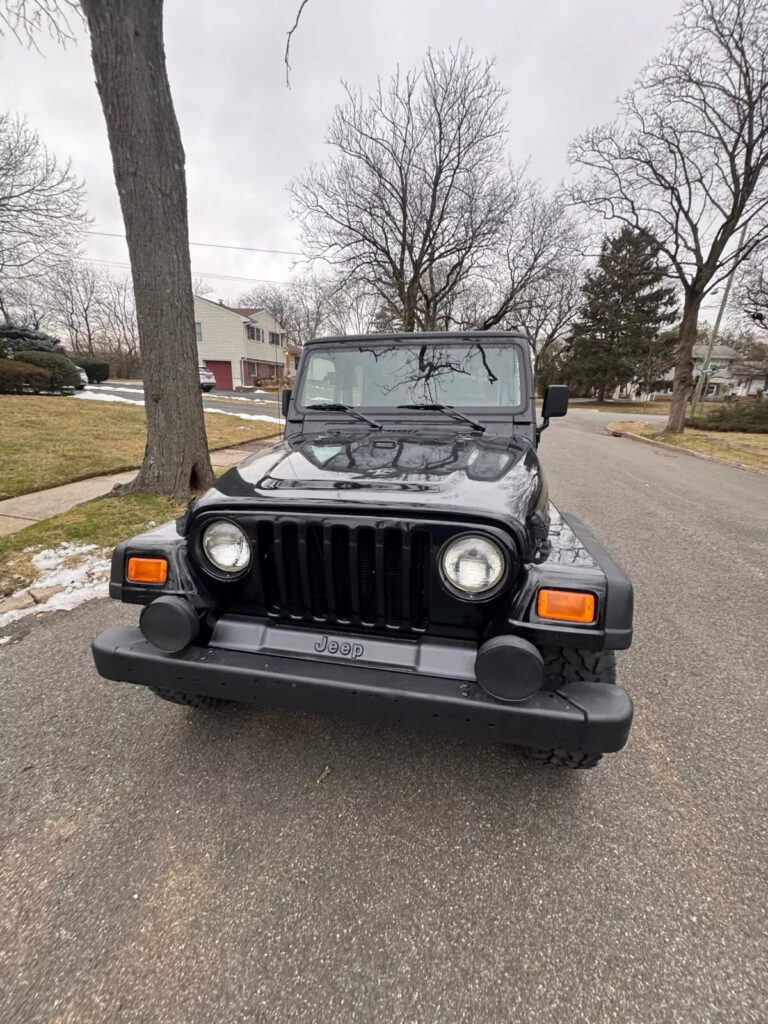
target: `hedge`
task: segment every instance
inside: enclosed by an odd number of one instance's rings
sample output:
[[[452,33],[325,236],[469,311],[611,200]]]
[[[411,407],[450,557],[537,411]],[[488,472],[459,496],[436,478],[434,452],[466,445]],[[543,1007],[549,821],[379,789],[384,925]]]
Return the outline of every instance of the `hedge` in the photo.
[[[84,369],[88,377],[89,383],[101,383],[108,379],[110,372],[110,364],[88,355],[83,355],[76,353],[68,354],[70,359],[75,365]]]
[[[57,391],[76,388],[81,382],[78,370],[74,364],[65,356],[57,353],[37,351],[18,352],[16,358],[48,370],[50,374],[50,386],[52,390]]]
[[[757,400],[734,403],[723,403],[714,408],[707,408],[699,416],[687,418],[687,425],[700,429],[727,432],[739,432],[768,433],[768,400],[762,398]]]
[[[51,375],[49,371],[41,367],[17,360],[0,359],[0,393],[12,393],[16,394],[45,391],[51,389]]]

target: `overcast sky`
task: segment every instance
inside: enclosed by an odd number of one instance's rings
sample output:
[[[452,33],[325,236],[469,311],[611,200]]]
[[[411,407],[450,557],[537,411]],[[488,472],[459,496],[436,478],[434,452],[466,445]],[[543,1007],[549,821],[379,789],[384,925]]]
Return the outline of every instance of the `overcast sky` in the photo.
[[[553,187],[566,175],[568,142],[589,125],[612,117],[615,98],[627,88],[643,63],[664,45],[678,2],[671,0],[623,3],[607,0],[309,0],[292,47],[292,90],[284,86],[283,49],[299,0],[166,0],[166,46],[171,84],[187,157],[190,233],[192,241],[292,250],[298,248],[296,228],[288,216],[287,181],[313,160],[322,159],[324,134],[332,109],[342,96],[341,79],[367,90],[399,64],[408,67],[419,63],[427,47],[446,48],[463,40],[481,54],[496,56],[498,77],[509,90],[510,155],[515,162],[529,158],[532,172]],[[43,55],[23,49],[12,39],[0,39],[0,64],[6,108],[23,114],[55,154],[72,158],[76,172],[86,180],[94,230],[123,233],[104,124],[85,37],[64,51],[41,39]],[[291,271],[292,257],[192,247],[194,273],[286,281]],[[90,258],[124,262],[128,259],[123,240],[89,236],[86,252]],[[248,280],[209,279],[219,296],[232,299],[249,286]]]

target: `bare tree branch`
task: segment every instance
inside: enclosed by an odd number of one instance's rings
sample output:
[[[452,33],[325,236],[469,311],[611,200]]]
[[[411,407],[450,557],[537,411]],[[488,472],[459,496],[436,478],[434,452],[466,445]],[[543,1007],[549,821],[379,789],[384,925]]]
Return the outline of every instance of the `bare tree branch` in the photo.
[[[768,263],[765,251],[758,251],[752,259],[744,264],[737,279],[736,288],[736,303],[744,319],[754,324],[763,331],[768,330]]]
[[[25,308],[24,319],[35,318],[30,302],[33,293],[40,297],[40,284],[61,265],[70,264],[76,252],[88,220],[83,203],[84,191],[82,183],[74,176],[69,162],[61,163],[44,146],[35,132],[21,119],[0,114],[0,303],[8,319],[11,308]]]
[[[519,198],[520,183],[503,164],[506,140],[505,91],[495,77],[492,62],[480,60],[467,47],[444,53],[428,53],[420,69],[397,72],[368,98],[347,87],[347,100],[335,110],[326,137],[333,150],[325,164],[311,167],[291,183],[295,216],[301,222],[304,247],[311,259],[323,260],[365,284],[369,293],[379,294],[381,308],[390,310],[401,330],[432,330],[442,320],[457,288],[487,262],[489,252],[506,244],[509,224]]]
[[[23,45],[39,50],[36,37],[45,32],[56,44],[64,46],[76,38],[72,22],[76,21],[82,24],[84,20],[80,5],[74,0],[5,0],[0,6],[0,36],[4,36],[6,29]]]
[[[299,25],[303,11],[309,0],[302,0],[297,11],[295,20],[293,25],[287,33],[286,45],[284,55],[285,73],[286,85],[289,90],[291,88],[290,79],[291,68],[290,59],[290,49],[293,36]]]

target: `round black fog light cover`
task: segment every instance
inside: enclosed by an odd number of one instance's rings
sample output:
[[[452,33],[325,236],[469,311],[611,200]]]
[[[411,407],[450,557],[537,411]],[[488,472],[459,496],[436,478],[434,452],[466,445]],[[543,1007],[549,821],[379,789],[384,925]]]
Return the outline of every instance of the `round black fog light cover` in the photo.
[[[178,653],[191,644],[197,635],[199,627],[198,617],[191,605],[181,597],[165,595],[157,598],[142,610],[139,622],[140,629],[145,638],[156,647],[169,653]]]
[[[477,681],[487,693],[500,700],[512,702],[526,699],[542,689],[545,679],[543,658],[535,646],[522,638],[510,636],[500,636],[483,643],[477,654],[475,666]]]

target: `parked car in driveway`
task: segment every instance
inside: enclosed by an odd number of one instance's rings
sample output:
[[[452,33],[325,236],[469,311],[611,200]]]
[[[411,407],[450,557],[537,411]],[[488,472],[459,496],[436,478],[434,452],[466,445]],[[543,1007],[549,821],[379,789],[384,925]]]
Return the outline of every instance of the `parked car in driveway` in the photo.
[[[552,505],[537,449],[550,417],[565,415],[569,389],[550,385],[537,424],[529,341],[517,333],[462,333],[331,338],[309,342],[302,355],[295,387],[282,393],[285,438],[225,473],[179,520],[118,545],[112,560],[111,597],[144,606],[138,625],[108,628],[93,644],[96,668],[107,679],[147,685],[165,700],[198,708],[220,706],[225,699],[301,709],[490,739],[524,749],[536,762],[587,769],[626,743],[632,718],[632,699],[616,683],[614,652],[631,645],[633,587],[581,521]]]
[[[78,367],[80,382],[76,387],[77,390],[83,390],[89,382],[89,379],[86,372],[83,368]]]
[[[200,386],[202,391],[207,392],[211,391],[216,386],[216,379],[213,373],[204,365],[198,366]]]

